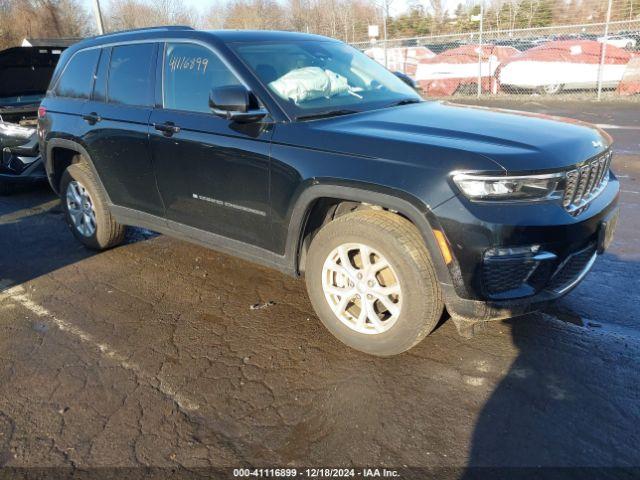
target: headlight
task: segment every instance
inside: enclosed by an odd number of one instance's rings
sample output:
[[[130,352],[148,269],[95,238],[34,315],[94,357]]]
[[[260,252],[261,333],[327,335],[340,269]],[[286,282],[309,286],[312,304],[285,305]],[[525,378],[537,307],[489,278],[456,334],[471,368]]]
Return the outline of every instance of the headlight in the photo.
[[[464,173],[460,173],[453,176],[454,182],[466,196],[472,200],[481,201],[507,201],[530,200],[541,200],[553,198],[558,198],[561,192],[558,188],[560,183],[564,178],[564,173],[523,176],[489,176]]]

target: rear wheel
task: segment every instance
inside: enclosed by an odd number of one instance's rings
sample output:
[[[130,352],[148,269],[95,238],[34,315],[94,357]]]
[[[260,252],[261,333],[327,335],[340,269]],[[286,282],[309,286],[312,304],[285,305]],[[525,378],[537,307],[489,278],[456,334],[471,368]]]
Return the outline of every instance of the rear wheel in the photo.
[[[342,216],[323,227],[313,240],[309,249],[305,275],[308,292],[314,308],[325,327],[344,343],[363,352],[380,356],[390,356],[404,352],[418,343],[434,329],[442,315],[443,303],[431,260],[418,231],[409,221],[395,214],[374,210],[355,212]]]
[[[65,216],[70,229],[76,238],[87,247],[96,250],[102,250],[110,248],[119,244],[123,241],[126,228],[115,221],[108,209],[106,198],[97,182],[93,173],[86,163],[77,163],[70,166],[63,175],[60,189]]]

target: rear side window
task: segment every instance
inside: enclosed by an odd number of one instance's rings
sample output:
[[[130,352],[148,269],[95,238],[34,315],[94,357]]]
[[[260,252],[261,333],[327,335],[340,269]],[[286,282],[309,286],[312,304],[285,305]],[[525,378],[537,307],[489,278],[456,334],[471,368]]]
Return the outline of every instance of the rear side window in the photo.
[[[108,79],[108,102],[134,106],[151,106],[153,96],[153,85],[151,77],[151,68],[154,55],[155,44],[137,44],[113,47],[111,55],[110,67]]]
[[[91,93],[97,61],[100,54],[100,49],[93,49],[78,52],[73,56],[64,70],[55,90],[56,96],[83,99],[88,99]]]
[[[207,48],[200,45],[184,43],[167,43],[164,61],[164,79],[163,96],[164,108],[194,112],[211,113],[208,103],[210,88],[223,86],[240,85],[239,81],[233,73],[221,60],[217,55]]]

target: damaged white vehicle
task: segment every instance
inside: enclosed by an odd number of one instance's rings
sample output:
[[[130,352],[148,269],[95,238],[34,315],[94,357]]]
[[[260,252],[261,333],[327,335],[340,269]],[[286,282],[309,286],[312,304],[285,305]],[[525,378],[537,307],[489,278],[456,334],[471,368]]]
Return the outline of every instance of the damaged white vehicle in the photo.
[[[10,194],[18,184],[38,182],[46,180],[46,176],[39,152],[36,125],[39,105],[45,93],[61,52],[59,47],[15,47],[0,52],[0,194]]]

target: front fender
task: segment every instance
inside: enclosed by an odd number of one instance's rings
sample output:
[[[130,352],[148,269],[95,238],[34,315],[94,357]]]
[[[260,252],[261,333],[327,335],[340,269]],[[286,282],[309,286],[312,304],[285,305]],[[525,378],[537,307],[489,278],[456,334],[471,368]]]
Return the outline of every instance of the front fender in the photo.
[[[438,279],[441,283],[452,284],[452,277],[450,271],[451,265],[447,266],[441,253],[434,234],[434,230],[441,230],[438,222],[429,207],[416,198],[404,192],[399,192],[377,185],[352,182],[345,183],[330,179],[312,179],[304,184],[290,211],[288,231],[286,245],[286,257],[295,260],[294,270],[299,273],[299,254],[302,244],[302,236],[310,210],[315,201],[322,198],[333,198],[348,201],[373,204],[397,212],[410,220],[419,231],[431,256]]]

